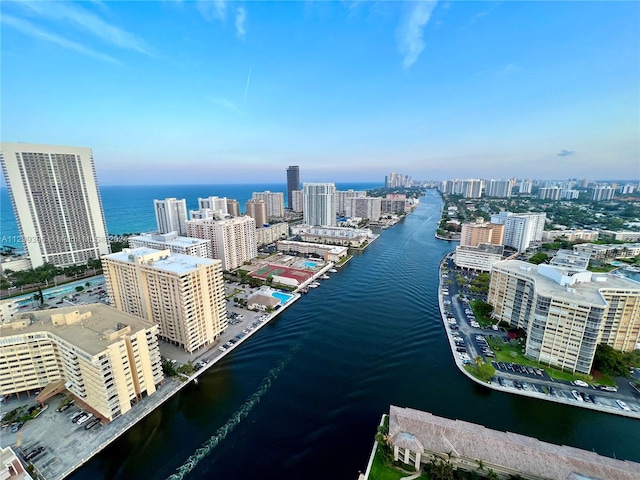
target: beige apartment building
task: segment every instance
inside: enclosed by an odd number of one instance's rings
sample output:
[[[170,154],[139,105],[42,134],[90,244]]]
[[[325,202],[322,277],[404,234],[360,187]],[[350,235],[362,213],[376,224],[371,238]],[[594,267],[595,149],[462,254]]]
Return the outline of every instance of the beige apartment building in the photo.
[[[256,227],[256,221],[248,216],[242,216],[217,220],[213,218],[196,219],[187,221],[187,231],[189,237],[210,240],[212,251],[210,257],[222,260],[222,270],[227,271],[235,269],[257,256]]]
[[[159,337],[178,346],[190,353],[214,342],[227,326],[226,304],[221,261],[172,253],[168,250],[157,250],[146,248],[128,249],[103,257],[102,261],[107,289],[111,303],[117,309],[143,318],[159,326]]]
[[[82,306],[38,311],[20,314],[10,322],[0,325],[0,393],[5,394],[18,394],[22,392],[45,389],[41,395],[49,391],[61,391],[65,389],[96,414],[109,421],[128,411],[138,400],[155,392],[157,386],[164,380],[157,340],[158,327],[140,318],[101,304],[91,304]]]
[[[247,215],[254,219],[256,226],[259,228],[268,223],[269,219],[267,212],[267,205],[264,200],[258,199],[254,199],[247,201],[245,206]]]
[[[525,347],[525,355],[546,364],[573,372],[590,373],[597,344],[605,343],[622,352],[633,350],[640,339],[640,284],[627,279],[604,274],[600,275],[588,271],[541,264],[537,266],[522,261],[513,260],[497,262],[493,265],[488,301],[494,308],[494,318],[525,330],[527,335]]]
[[[486,244],[499,245],[503,245],[504,230],[505,226],[500,224],[495,224],[486,222],[482,219],[478,219],[476,222],[470,223],[463,223],[461,227],[461,233],[460,246],[465,246],[476,247],[481,243]]]

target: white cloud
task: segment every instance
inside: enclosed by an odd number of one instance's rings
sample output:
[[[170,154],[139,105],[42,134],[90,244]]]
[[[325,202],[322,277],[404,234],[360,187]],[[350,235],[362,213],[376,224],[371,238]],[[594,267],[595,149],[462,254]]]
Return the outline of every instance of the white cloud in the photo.
[[[50,2],[36,1],[34,2],[20,2],[19,4],[29,8],[38,15],[64,21],[65,25],[72,25],[96,37],[104,42],[118,47],[123,49],[132,50],[147,55],[151,55],[149,48],[143,40],[115,25],[109,23],[93,13],[75,4],[63,2]]]
[[[246,34],[246,9],[243,7],[239,7],[236,12],[236,17],[235,22],[236,32],[239,39],[244,39]]]
[[[197,0],[196,6],[204,18],[209,21],[218,20],[226,20],[226,0]]]
[[[89,48],[52,33],[47,32],[41,29],[29,22],[12,16],[4,14],[0,17],[0,21],[6,25],[11,27],[33,37],[52,43],[56,44],[64,48],[104,61],[121,65],[119,61],[112,57],[95,51]]]
[[[406,71],[416,62],[425,45],[423,38],[423,31],[430,19],[433,11],[437,4],[437,0],[425,0],[420,2],[416,2],[408,16],[399,27],[398,34],[398,50],[403,56],[403,67]]]

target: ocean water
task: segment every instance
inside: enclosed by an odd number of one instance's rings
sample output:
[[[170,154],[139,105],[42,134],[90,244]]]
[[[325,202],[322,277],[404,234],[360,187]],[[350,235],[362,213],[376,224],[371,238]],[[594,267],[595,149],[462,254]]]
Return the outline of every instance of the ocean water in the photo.
[[[283,192],[287,204],[286,184],[230,184],[208,185],[166,185],[124,186],[107,185],[100,188],[108,234],[113,235],[154,231],[156,227],[153,200],[171,197],[187,199],[187,210],[197,209],[198,198],[213,196],[235,199],[239,202],[241,212],[245,212],[245,203],[252,197],[252,193],[266,191]],[[14,240],[20,236],[7,188],[0,188],[0,245],[9,245],[19,249],[23,246]],[[364,190],[381,187],[383,184],[367,183],[336,183],[337,190]]]

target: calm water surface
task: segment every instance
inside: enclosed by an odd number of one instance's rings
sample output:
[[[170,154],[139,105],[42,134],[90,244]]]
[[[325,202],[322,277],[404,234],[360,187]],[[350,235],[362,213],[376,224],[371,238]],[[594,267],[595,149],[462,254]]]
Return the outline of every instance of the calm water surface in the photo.
[[[366,465],[379,419],[391,404],[416,408],[446,417],[462,419],[495,428],[530,435],[549,442],[572,445],[607,455],[640,461],[640,425],[638,421],[486,390],[468,381],[454,368],[438,310],[436,295],[439,261],[453,246],[434,239],[433,234],[439,219],[441,204],[437,191],[429,191],[418,209],[403,222],[386,231],[369,249],[304,297],[203,376],[198,386],[189,386],[72,476],[74,480],[86,479],[175,478],[200,479],[354,479]]]

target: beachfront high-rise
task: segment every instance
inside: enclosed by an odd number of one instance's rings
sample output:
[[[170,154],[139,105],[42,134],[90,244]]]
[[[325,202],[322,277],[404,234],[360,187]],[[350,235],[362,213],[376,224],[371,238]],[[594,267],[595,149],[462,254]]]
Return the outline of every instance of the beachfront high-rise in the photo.
[[[284,196],[282,192],[275,192],[265,191],[263,192],[253,192],[252,196],[252,200],[263,200],[266,206],[267,216],[270,218],[284,218]]]
[[[491,280],[487,302],[493,306],[493,316],[496,320],[503,321],[526,332],[525,355],[549,365],[573,372],[590,373],[597,345],[603,342],[620,351],[632,351],[640,339],[640,285],[630,280],[609,275],[595,274],[586,270],[547,265],[536,265],[516,260],[495,262],[491,268]]]
[[[167,198],[163,200],[154,200],[154,207],[158,233],[164,234],[172,232],[175,232],[179,235],[186,235],[187,208],[185,199]]]
[[[303,220],[305,224],[313,226],[336,226],[336,201],[335,196],[336,188],[334,183],[303,183]]]
[[[268,223],[267,205],[263,200],[253,199],[246,202],[246,214],[255,220],[256,227],[259,228]]]
[[[542,236],[546,219],[546,213],[515,213],[502,211],[498,214],[491,216],[491,223],[504,225],[504,230],[503,245],[517,249],[518,252],[523,252],[529,248],[533,242],[538,242],[542,240]]]
[[[227,326],[226,304],[221,261],[172,253],[168,250],[157,250],[146,248],[128,249],[103,257],[102,262],[108,294],[112,305],[119,310],[141,317],[159,326],[159,336],[191,353],[214,342]]]
[[[37,398],[41,403],[59,392],[66,390],[73,395],[76,401],[95,415],[109,421],[128,411],[139,399],[152,394],[164,379],[157,339],[158,327],[136,316],[131,315],[102,304],[86,305],[22,313],[0,326],[0,363],[4,366],[0,371],[0,393],[5,394],[17,394],[42,390]]]
[[[245,262],[257,257],[256,228],[256,223],[254,219],[248,216],[242,216],[217,220],[213,218],[196,219],[187,221],[188,236],[194,238],[207,239],[211,241],[211,257],[222,260],[222,269],[226,271],[236,269]]]
[[[34,268],[42,265],[46,262],[61,266],[81,264],[109,253],[110,249],[101,199],[98,187],[91,148],[17,143],[0,143],[0,159],[24,246]]]
[[[292,192],[300,189],[300,179],[299,166],[289,166],[286,171],[287,173],[287,200],[288,208],[293,210],[293,199]]]

